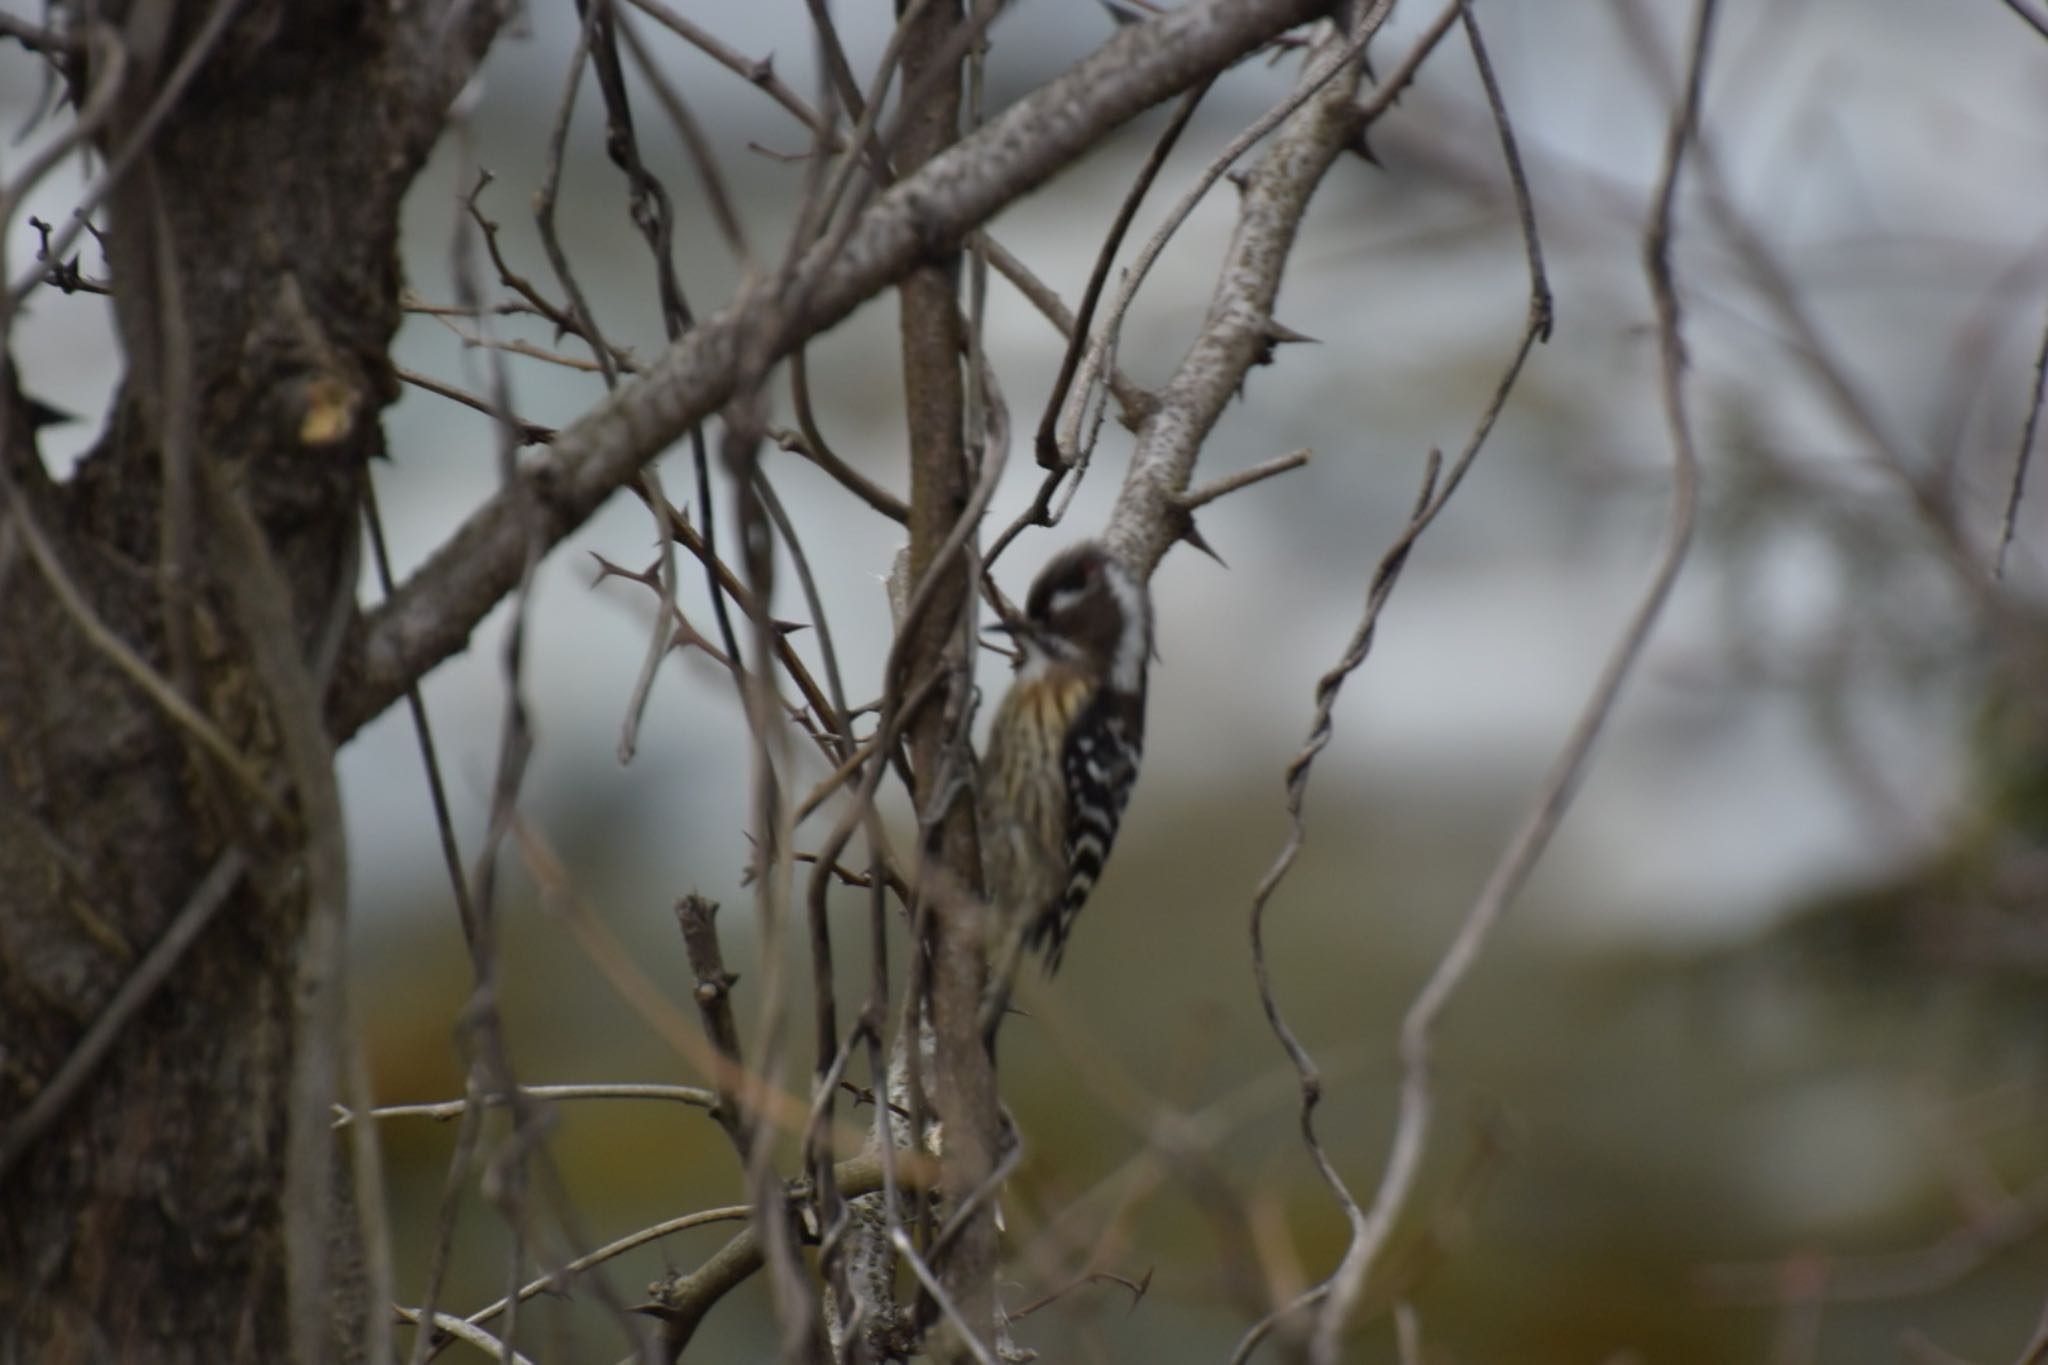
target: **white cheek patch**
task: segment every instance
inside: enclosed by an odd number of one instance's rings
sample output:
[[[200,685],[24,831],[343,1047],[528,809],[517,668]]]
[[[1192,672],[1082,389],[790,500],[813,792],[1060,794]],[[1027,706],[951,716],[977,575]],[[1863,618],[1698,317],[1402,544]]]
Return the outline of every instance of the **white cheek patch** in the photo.
[[[1150,636],[1150,625],[1145,591],[1121,565],[1110,564],[1103,575],[1120,607],[1123,626],[1112,663],[1111,684],[1119,691],[1134,693],[1141,691]]]
[[[1047,618],[1061,615],[1078,604],[1084,596],[1084,590],[1080,588],[1064,588],[1053,593],[1048,599],[1046,613]]]

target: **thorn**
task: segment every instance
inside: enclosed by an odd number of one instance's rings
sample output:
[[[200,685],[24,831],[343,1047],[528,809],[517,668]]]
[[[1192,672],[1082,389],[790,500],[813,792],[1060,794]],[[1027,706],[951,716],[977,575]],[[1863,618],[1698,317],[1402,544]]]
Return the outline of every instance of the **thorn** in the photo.
[[[809,629],[808,623],[771,619],[771,626],[778,636],[785,637]]]
[[[1188,529],[1182,538],[1195,548],[1212,559],[1221,566],[1228,569],[1227,561],[1211,546],[1196,528],[1190,518]]]
[[[774,55],[772,51],[752,64],[747,74],[747,80],[757,85],[764,85],[774,78]]]
[[[1247,190],[1250,182],[1250,172],[1242,169],[1236,169],[1226,173],[1225,179],[1241,194]]]
[[[1118,27],[1131,26],[1142,22],[1145,16],[1137,11],[1110,0],[1098,0]]]
[[[599,569],[592,585],[594,587],[612,577],[632,579],[636,576],[630,571],[611,561],[599,552],[590,551],[591,558],[596,561]]]
[[[1205,539],[1197,528],[1192,513],[1176,503],[1171,517],[1176,523],[1176,539],[1186,542],[1227,569],[1227,563]]]
[[[1373,150],[1367,138],[1365,128],[1361,127],[1349,142],[1344,146],[1343,150],[1359,157],[1375,168],[1385,170],[1384,165]]]
[[[44,403],[24,393],[21,398],[30,430],[35,431],[49,426],[68,424],[79,420],[76,415]]]
[[[1296,343],[1321,344],[1319,339],[1296,330],[1281,323],[1274,319],[1269,318],[1267,322],[1266,335],[1269,342],[1275,344],[1291,344]]]
[[[1269,317],[1261,339],[1261,346],[1253,361],[1254,365],[1269,365],[1273,363],[1275,350],[1279,345],[1298,343],[1320,344],[1318,339],[1287,326]],[[1242,396],[1242,379],[1238,396]]]

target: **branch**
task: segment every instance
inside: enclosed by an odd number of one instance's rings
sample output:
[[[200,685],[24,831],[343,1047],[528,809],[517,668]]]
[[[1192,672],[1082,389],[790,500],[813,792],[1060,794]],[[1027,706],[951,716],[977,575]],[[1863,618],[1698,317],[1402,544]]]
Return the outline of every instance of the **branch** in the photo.
[[[1289,102],[1294,106],[1243,187],[1237,227],[1202,327],[1140,430],[1138,444],[1103,539],[1145,578],[1191,523],[1182,504],[1201,445],[1253,366],[1269,358],[1273,337],[1272,308],[1308,202],[1329,168],[1354,140],[1360,121],[1355,102],[1363,41],[1390,8],[1384,0],[1363,16],[1358,34],[1331,33],[1317,44]],[[1140,258],[1093,352],[1103,359],[1146,262]],[[1177,208],[1169,226],[1185,214],[1191,200],[1220,174],[1234,150],[1221,157]],[[1085,382],[1068,402],[1085,397]],[[1156,255],[1156,235],[1145,256]]]
[[[789,288],[774,297],[744,297],[691,331],[636,378],[562,433],[552,449],[524,467],[516,483],[487,500],[409,581],[367,618],[335,704],[336,735],[347,736],[401,695],[408,683],[465,646],[476,624],[519,581],[529,529],[520,507],[531,500],[534,534],[548,546],[562,539],[668,444],[718,409],[733,393],[746,358],[781,359],[803,341],[844,319],[855,307],[1037,185],[1138,112],[1223,68],[1276,34],[1320,11],[1316,0],[1281,0],[1259,5],[1203,0],[1141,25],[1122,29],[1089,58],[1024,99],[880,196],[843,243],[824,243],[801,260]]]
[[[1662,394],[1673,449],[1674,479],[1665,539],[1651,579],[1616,643],[1566,743],[1554,761],[1536,801],[1505,848],[1453,941],[1403,1018],[1400,1034],[1401,1091],[1391,1151],[1374,1200],[1331,1282],[1332,1291],[1318,1313],[1310,1357],[1314,1365],[1334,1365],[1351,1312],[1419,1178],[1434,1105],[1430,1068],[1436,1024],[1541,856],[1575,794],[1594,743],[1614,709],[1618,696],[1663,608],[1689,546],[1695,518],[1698,464],[1684,405],[1681,317],[1670,262],[1671,221],[1675,188],[1685,150],[1696,129],[1714,13],[1714,0],[1700,0],[1691,42],[1690,72],[1683,101],[1671,120],[1654,212],[1645,239],[1645,266],[1657,315],[1662,369]]]
[[[669,1101],[711,1110],[718,1100],[714,1092],[698,1087],[643,1083],[599,1083],[593,1084],[526,1085],[519,1088],[519,1098],[530,1100],[624,1099]],[[332,1127],[339,1129],[360,1121],[422,1116],[442,1123],[463,1116],[473,1105],[468,1097],[447,1101],[385,1106],[355,1111],[335,1104]],[[508,1094],[488,1094],[478,1097],[477,1104],[486,1107],[500,1107],[514,1102]]]
[[[731,1002],[731,988],[738,978],[726,969],[716,927],[717,903],[693,892],[675,903],[675,911],[695,982],[693,993],[706,1035],[731,1068],[715,1072],[716,1092],[713,1115],[727,1131],[744,1161],[752,1140],[751,1116],[739,1104],[734,1085],[735,1076],[742,1074],[741,1044]]]
[[[1190,512],[1222,497],[1269,478],[1300,468],[1309,462],[1313,453],[1309,448],[1303,448],[1252,467],[1217,479],[1198,488],[1190,490],[1178,499],[1178,505],[1185,511]]]
[[[169,977],[184,954],[240,882],[248,860],[238,848],[222,852],[161,937],[119,987],[56,1072],[23,1111],[0,1132],[0,1180],[4,1180],[24,1152],[47,1131],[89,1079],[131,1021]]]
[[[650,1287],[650,1301],[638,1310],[656,1316],[664,1323],[663,1344],[665,1358],[672,1361],[685,1349],[706,1314],[728,1293],[762,1267],[763,1256],[757,1231],[751,1226],[736,1234],[727,1244],[694,1271],[683,1275],[672,1275]],[[883,1188],[884,1164],[879,1154],[867,1153],[837,1164],[833,1169],[834,1182],[848,1199],[871,1193]],[[914,1188],[928,1188],[933,1172],[932,1165],[907,1153],[898,1155],[896,1176]]]
[[[2044,388],[2048,388],[2048,328],[2045,328],[2034,368],[2034,381],[2015,459],[2009,489],[2002,516],[1992,575],[1994,581],[2003,581],[2008,553],[2015,536],[2017,519],[2044,401]]]

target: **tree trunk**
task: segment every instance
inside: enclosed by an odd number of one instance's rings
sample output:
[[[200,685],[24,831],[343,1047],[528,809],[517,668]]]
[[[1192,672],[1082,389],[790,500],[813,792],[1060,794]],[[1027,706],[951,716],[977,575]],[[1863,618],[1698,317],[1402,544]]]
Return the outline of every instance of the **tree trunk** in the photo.
[[[20,393],[6,382],[0,494],[34,525],[0,535],[0,1114],[7,1145],[0,1186],[0,1360],[283,1360],[294,1355],[287,1306],[286,1154],[300,1026],[294,986],[309,903],[305,804],[285,771],[275,688],[261,674],[228,565],[220,489],[232,489],[260,526],[287,591],[294,650],[310,662],[352,612],[365,461],[382,448],[377,413],[397,392],[386,349],[399,321],[398,214],[402,196],[497,18],[494,4],[471,4],[453,29],[408,5],[252,0],[218,33],[208,32],[221,4],[106,4],[76,6],[74,34],[96,13],[119,31],[82,49],[68,74],[81,99],[116,68],[104,55],[118,44],[125,72],[98,145],[106,166],[140,143],[102,214],[127,373],[98,444],[66,485],[44,475]],[[250,868],[69,1101],[52,1103],[59,1071],[225,850],[240,848]],[[202,712],[294,815],[281,820],[87,636],[86,610]],[[360,1353],[360,1284],[346,1251],[354,1218],[345,1201],[334,1210],[333,1338]],[[153,132],[147,123],[186,56],[204,57]],[[53,589],[58,577],[75,587],[86,612]]]
[[[970,804],[956,786],[963,755],[947,752],[955,744],[953,718],[966,703],[974,660],[963,656],[961,614],[974,606],[974,573],[965,558],[941,569],[941,585],[918,623],[908,676],[914,679],[939,666],[957,670],[913,722],[910,739],[917,809],[927,819],[951,781],[951,801],[931,833],[922,855],[948,875],[922,889],[933,910],[925,948],[931,956],[931,1023],[936,1036],[931,1101],[944,1133],[942,1185],[953,1202],[980,1191],[996,1165],[999,1106],[992,1064],[977,1027],[986,977],[979,858]],[[949,251],[907,274],[899,286],[901,336],[911,460],[908,585],[921,583],[970,500],[974,479],[967,455],[962,364],[966,351],[958,286],[960,255]],[[908,30],[902,59],[905,89],[931,91],[907,121],[902,138],[901,171],[911,173],[955,143],[961,106],[960,48],[948,44],[964,18],[958,0],[928,3]],[[964,1324],[984,1343],[995,1340],[994,1287],[998,1256],[991,1200],[969,1220],[935,1267]],[[968,1343],[946,1322],[931,1357],[944,1362],[972,1360]]]

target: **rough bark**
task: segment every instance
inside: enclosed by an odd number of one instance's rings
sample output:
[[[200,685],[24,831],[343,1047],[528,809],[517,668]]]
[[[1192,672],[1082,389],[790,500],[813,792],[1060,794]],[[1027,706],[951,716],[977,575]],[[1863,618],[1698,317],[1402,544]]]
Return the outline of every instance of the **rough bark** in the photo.
[[[994,1167],[999,1112],[992,1065],[977,1025],[985,972],[980,906],[959,889],[979,887],[980,871],[971,806],[954,798],[931,832],[923,856],[944,873],[923,889],[930,901],[931,1011],[936,1040],[932,1103],[945,1132],[941,1181],[950,1203],[981,1189]],[[899,284],[900,326],[911,461],[909,583],[921,583],[969,501],[974,481],[965,446],[960,254],[948,250],[911,271]],[[919,679],[935,668],[953,668],[952,679],[915,718],[909,735],[918,809],[929,816],[962,775],[953,719],[968,702],[972,660],[962,661],[961,614],[973,604],[973,570],[965,557],[945,566],[928,610],[914,623],[908,675]],[[947,40],[963,18],[958,0],[932,0],[914,19],[904,47],[905,89],[931,88],[930,96],[911,114],[902,136],[903,170],[914,173],[957,140],[961,90],[959,57],[946,61]],[[994,1341],[995,1228],[987,1210],[973,1217],[939,1259],[935,1270],[963,1320],[983,1342]],[[973,1359],[947,1323],[932,1357],[948,1361]]]
[[[376,414],[397,392],[385,350],[398,322],[397,210],[454,93],[497,22],[493,4],[472,4],[443,26],[444,6],[252,1],[241,6],[125,174],[102,214],[127,373],[100,440],[67,484],[45,478],[8,385],[7,482],[96,616],[204,712],[292,806],[276,716],[240,628],[207,488],[231,486],[254,514],[286,585],[296,647],[309,658],[321,626],[352,601],[363,471],[382,443]],[[252,868],[50,1127],[19,1153],[0,1190],[0,1360],[288,1360],[285,1153],[297,1036],[294,980],[307,907],[303,821],[276,822],[91,643],[36,566],[15,555],[0,600],[0,1125],[11,1126],[43,1090],[224,849],[240,844]],[[118,28],[129,71],[100,148],[114,162],[216,10],[215,4],[77,6],[77,28],[95,14]],[[361,1349],[342,1205],[333,1275],[337,1351]],[[81,58],[71,77],[81,88],[96,76]]]

